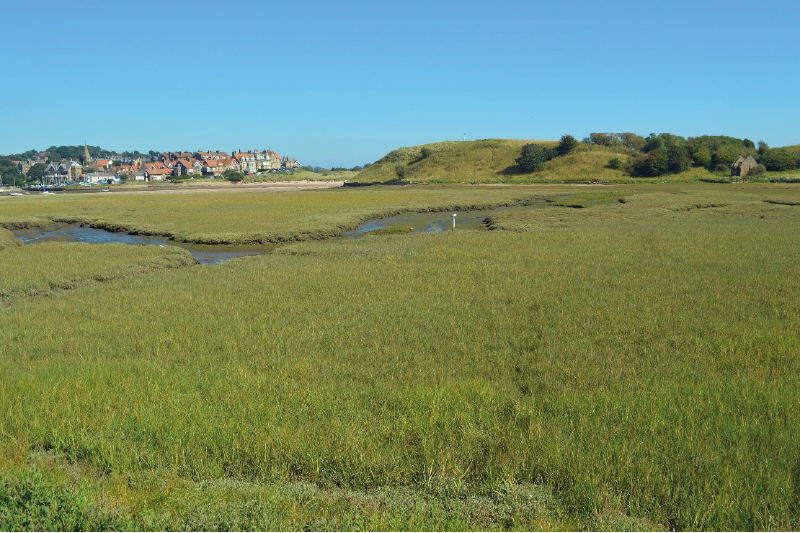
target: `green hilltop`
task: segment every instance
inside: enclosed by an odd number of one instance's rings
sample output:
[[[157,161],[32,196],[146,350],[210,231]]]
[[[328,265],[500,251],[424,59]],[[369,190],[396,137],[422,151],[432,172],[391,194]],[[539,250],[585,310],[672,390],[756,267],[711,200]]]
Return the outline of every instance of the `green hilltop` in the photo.
[[[536,144],[554,151],[560,141],[539,141],[511,139],[488,139],[472,141],[448,141],[401,148],[392,151],[357,175],[353,181],[360,183],[565,183],[627,183],[644,180],[687,182],[692,181],[723,181],[730,175],[729,166],[740,155],[752,155],[761,161],[762,156],[749,141],[720,136],[716,137],[706,136],[687,140],[666,134],[646,138],[635,136],[639,146],[626,146],[618,141],[603,145],[605,137],[633,134],[593,134],[593,142],[579,142],[566,154],[557,156],[553,154],[541,170],[526,173],[516,162],[526,144]],[[767,166],[758,176],[761,181],[776,177]],[[800,147],[786,147],[774,150],[800,153]],[[796,167],[792,176],[781,178],[793,181],[798,177]],[[657,171],[658,164],[674,166]],[[708,161],[701,165],[703,154],[708,154]],[[662,153],[663,162],[654,156]]]

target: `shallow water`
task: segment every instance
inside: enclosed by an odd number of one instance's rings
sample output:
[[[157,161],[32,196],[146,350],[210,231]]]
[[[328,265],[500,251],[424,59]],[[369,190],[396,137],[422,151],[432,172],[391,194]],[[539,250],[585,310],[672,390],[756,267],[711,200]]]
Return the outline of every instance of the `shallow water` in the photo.
[[[375,230],[393,226],[408,227],[410,233],[440,233],[453,230],[453,212],[442,211],[438,212],[405,213],[390,217],[372,220],[364,223],[354,230],[345,233],[346,237],[357,238]],[[456,212],[455,223],[455,229],[486,230],[485,219],[495,214],[511,210],[534,209],[540,209],[547,206],[540,204],[532,204],[481,210]]]
[[[406,213],[381,219],[372,220],[364,223],[356,229],[344,234],[349,237],[358,237],[379,229],[395,226],[408,227],[410,233],[439,233],[453,229],[452,212],[427,213]],[[456,228],[479,229],[483,227],[483,222],[487,215],[485,211],[479,214],[469,213],[457,213],[456,220]]]
[[[178,246],[188,250],[199,263],[205,265],[217,264],[236,257],[251,255],[259,255],[269,252],[274,247],[255,247],[220,245],[197,245],[173,242],[163,237],[152,236],[134,235],[75,225],[71,225],[46,230],[36,229],[15,230],[13,234],[25,244],[31,244],[50,241],[71,242],[83,242],[95,244],[120,243],[135,245],[143,245]]]

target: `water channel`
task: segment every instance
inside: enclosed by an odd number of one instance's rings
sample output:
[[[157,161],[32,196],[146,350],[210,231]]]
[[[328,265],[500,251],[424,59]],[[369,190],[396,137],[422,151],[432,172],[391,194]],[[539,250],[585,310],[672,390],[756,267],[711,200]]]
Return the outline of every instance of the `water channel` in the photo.
[[[275,246],[205,245],[175,242],[163,237],[125,234],[76,225],[67,225],[50,229],[35,229],[13,230],[14,235],[25,244],[32,244],[49,241],[74,242],[83,242],[95,244],[120,243],[135,245],[164,245],[178,246],[188,250],[201,265],[210,265],[220,263],[238,257],[268,253]]]
[[[205,245],[175,242],[163,237],[126,234],[72,224],[49,229],[33,229],[13,230],[14,235],[25,244],[33,244],[46,241],[83,242],[96,244],[115,243],[122,243],[134,245],[165,245],[178,246],[188,250],[201,265],[217,264],[238,257],[268,253],[276,248],[276,245]],[[375,230],[390,227],[409,227],[409,233],[441,233],[452,230],[453,224],[452,212],[415,212],[401,214],[389,217],[367,221],[354,230],[345,233],[342,238],[360,238]],[[528,209],[545,207],[540,204],[498,208],[487,210],[463,211],[456,214],[456,229],[485,230],[485,220],[488,216],[513,209]]]

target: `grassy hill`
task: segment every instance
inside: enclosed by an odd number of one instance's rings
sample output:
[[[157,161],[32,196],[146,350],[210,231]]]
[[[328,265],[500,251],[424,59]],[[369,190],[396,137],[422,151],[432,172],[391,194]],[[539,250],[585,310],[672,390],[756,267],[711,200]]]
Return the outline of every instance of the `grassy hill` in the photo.
[[[531,173],[522,173],[515,161],[524,145],[533,142],[552,147],[557,146],[558,141],[538,141],[507,139],[487,139],[474,141],[451,141],[400,148],[391,152],[356,176],[353,180],[362,183],[382,183],[400,180],[411,182],[436,183],[508,183],[630,182],[634,181],[626,172],[607,167],[609,160],[615,157],[626,163],[629,153],[625,148],[600,146],[588,143],[581,143],[569,154],[549,161],[543,170]],[[694,168],[684,173],[658,177],[658,181],[694,181],[705,178],[719,177],[701,168]]]

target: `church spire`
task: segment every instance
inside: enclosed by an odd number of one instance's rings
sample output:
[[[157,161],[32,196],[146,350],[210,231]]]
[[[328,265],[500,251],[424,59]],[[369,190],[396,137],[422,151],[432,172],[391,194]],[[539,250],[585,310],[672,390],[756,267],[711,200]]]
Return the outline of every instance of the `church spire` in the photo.
[[[84,152],[84,165],[87,165],[89,162],[90,164],[90,157],[87,145],[85,141]]]

